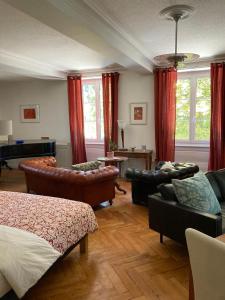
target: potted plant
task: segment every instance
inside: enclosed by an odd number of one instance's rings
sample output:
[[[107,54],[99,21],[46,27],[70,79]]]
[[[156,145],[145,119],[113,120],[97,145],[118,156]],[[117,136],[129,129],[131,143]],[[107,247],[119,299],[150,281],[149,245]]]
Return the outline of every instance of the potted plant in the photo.
[[[117,150],[118,147],[116,143],[115,143],[111,140],[109,140],[109,151],[107,153],[107,157],[109,158],[113,158],[114,156],[114,151]]]

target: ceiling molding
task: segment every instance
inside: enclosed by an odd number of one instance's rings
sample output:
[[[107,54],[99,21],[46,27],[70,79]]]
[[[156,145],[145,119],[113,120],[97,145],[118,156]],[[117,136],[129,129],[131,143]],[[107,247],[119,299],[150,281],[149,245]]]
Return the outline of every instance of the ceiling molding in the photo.
[[[14,73],[25,75],[24,74],[28,75],[26,76],[32,75],[32,77],[41,78],[62,79],[66,78],[65,77],[65,73],[60,71],[55,70],[52,66],[48,64],[44,64],[39,61],[23,56],[10,52],[0,49],[0,64],[4,66],[8,66],[12,68],[13,71],[14,69]]]
[[[152,62],[149,58],[144,51],[141,46],[136,43],[136,46],[134,39],[130,36],[123,31],[122,35],[122,29],[116,28],[115,24],[111,19],[111,24],[108,18],[102,16],[84,1],[78,0],[63,0],[65,1],[57,0],[46,0],[65,14],[77,19],[83,25],[103,39],[107,44],[114,49],[120,52],[122,55],[117,56],[118,61],[114,61],[126,67],[132,67],[136,64],[148,71],[152,72],[153,68]],[[122,57],[123,54],[127,57],[124,60]]]
[[[145,47],[130,34],[126,31],[123,28],[119,21],[117,19],[116,21],[111,18],[109,14],[108,14],[95,2],[91,0],[82,0],[103,19],[120,35],[132,45],[139,51],[140,51],[148,60],[150,56],[153,56],[153,54],[148,51],[146,51]]]
[[[68,75],[80,74],[85,77],[88,76],[101,76],[103,72],[104,73],[113,72],[118,72],[122,73],[127,71],[127,69],[117,64],[114,64],[105,68],[95,69],[89,69],[81,71],[78,71],[74,70],[68,71]]]
[[[91,49],[123,67],[128,68],[136,66],[148,72],[152,72],[153,67],[151,61],[136,47],[127,40],[124,39],[122,35],[111,26],[92,9],[87,4],[80,0],[44,0],[40,1],[34,0],[22,0],[18,1],[12,0],[2,0],[6,3],[36,19],[42,23],[85,46]]]

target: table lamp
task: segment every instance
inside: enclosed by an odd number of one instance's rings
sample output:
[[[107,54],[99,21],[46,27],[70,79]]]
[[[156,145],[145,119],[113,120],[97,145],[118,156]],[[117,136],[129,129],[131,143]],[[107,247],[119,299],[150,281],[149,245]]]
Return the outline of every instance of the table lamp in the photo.
[[[122,143],[122,147],[124,150],[124,130],[127,124],[126,123],[124,120],[118,120],[117,123],[118,121],[118,126],[120,130]]]
[[[7,136],[8,138],[8,144],[12,138],[12,120],[0,120],[0,136]]]

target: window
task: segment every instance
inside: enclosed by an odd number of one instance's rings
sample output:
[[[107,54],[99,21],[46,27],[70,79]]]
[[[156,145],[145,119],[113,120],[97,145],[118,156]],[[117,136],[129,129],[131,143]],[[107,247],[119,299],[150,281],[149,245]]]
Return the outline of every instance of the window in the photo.
[[[102,88],[102,82],[100,77],[96,79],[83,79],[82,82],[83,101],[84,121],[85,138],[87,142],[96,142],[98,143],[103,142],[104,134],[103,115],[103,111]]]
[[[178,77],[176,96],[176,142],[179,143],[196,144],[209,142],[210,132],[210,78],[209,73],[200,73],[195,72],[187,74],[178,73]]]

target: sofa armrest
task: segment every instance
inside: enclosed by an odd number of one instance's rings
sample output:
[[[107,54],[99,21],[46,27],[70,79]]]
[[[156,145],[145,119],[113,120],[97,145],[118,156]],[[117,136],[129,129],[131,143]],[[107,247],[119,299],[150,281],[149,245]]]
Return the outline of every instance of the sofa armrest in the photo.
[[[207,213],[201,211],[181,204],[174,201],[163,200],[159,194],[157,195],[151,195],[149,198],[149,227],[157,231],[161,234],[169,237],[175,240],[184,244],[186,243],[185,236],[185,232],[186,228],[193,228],[213,237],[218,236],[222,234],[222,219],[221,215],[215,215]]]

